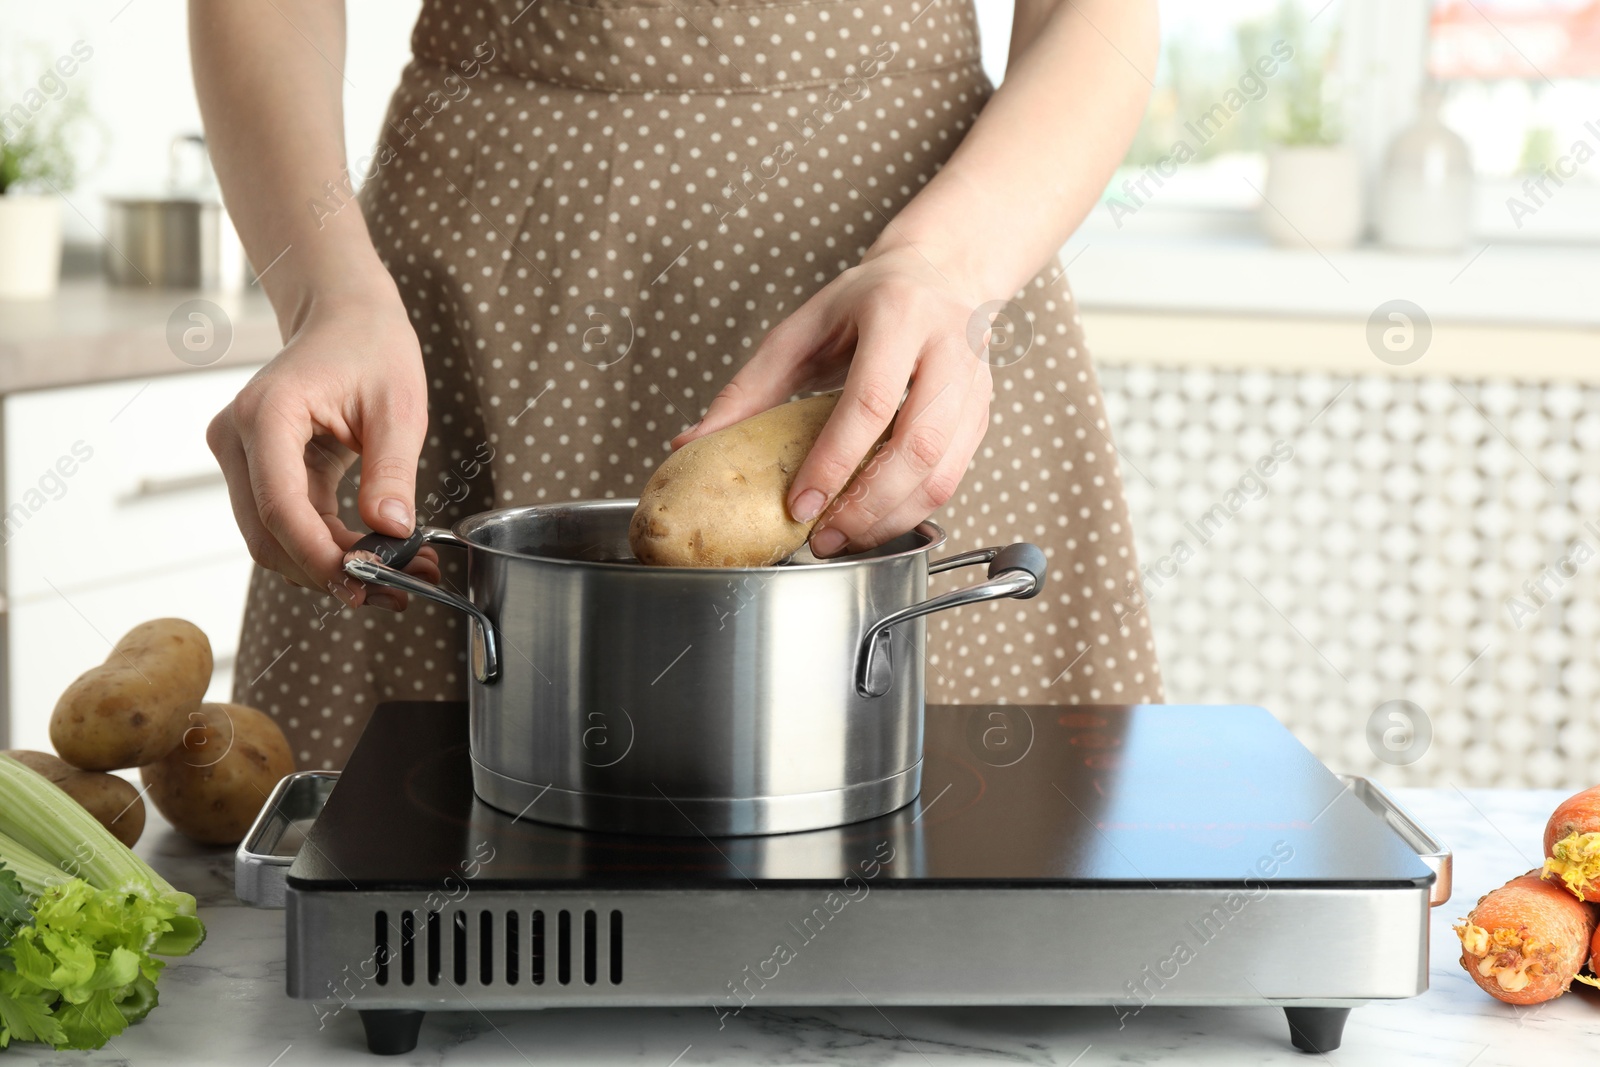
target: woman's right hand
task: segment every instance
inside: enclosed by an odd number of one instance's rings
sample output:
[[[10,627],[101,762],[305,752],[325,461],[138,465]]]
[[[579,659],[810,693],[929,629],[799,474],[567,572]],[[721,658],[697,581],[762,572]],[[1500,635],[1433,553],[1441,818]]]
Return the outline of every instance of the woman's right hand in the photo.
[[[209,424],[206,438],[226,477],[233,511],[253,560],[295,584],[332,594],[351,607],[364,603],[393,610],[405,608],[405,593],[361,584],[342,573],[343,555],[362,535],[347,528],[339,517],[340,484],[355,487],[348,472],[359,454],[363,462],[357,503],[362,521],[375,532],[403,538],[413,530],[416,471],[427,428],[427,389],[418,341],[401,302],[392,289],[383,294],[312,299],[284,347]],[[439,581],[436,554],[426,548],[406,570],[428,581]]]

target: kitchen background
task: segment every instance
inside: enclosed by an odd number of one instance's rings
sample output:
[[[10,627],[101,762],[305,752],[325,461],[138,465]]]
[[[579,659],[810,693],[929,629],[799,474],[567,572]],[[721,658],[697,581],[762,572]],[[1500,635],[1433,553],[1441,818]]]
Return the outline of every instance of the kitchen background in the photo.
[[[1114,421],[1170,701],[1263,703],[1331,766],[1401,784],[1581,787],[1592,783],[1600,742],[1591,705],[1600,694],[1600,303],[1592,297],[1600,269],[1600,0],[1162,0],[1164,51],[1144,127],[1104,200],[1064,250]],[[107,198],[207,194],[203,172],[173,139],[198,132],[181,3],[0,0],[0,176],[0,289],[19,293],[56,269],[27,261],[66,248],[55,292],[0,300],[5,689],[11,746],[48,748],[45,724],[58,692],[134,622],[165,613],[191,618],[209,633],[218,656],[211,700],[227,696],[248,564],[202,433],[207,420],[275,350],[276,328],[261,296],[235,268],[204,293],[107,284],[103,261],[125,276],[132,261],[105,242],[119,224]],[[344,77],[352,173],[361,170],[407,47],[415,0],[351,0]],[[977,0],[991,77],[1003,77],[1010,0]],[[1000,324],[995,340],[1026,361],[1026,324]],[[283,665],[318,652],[311,632]]]

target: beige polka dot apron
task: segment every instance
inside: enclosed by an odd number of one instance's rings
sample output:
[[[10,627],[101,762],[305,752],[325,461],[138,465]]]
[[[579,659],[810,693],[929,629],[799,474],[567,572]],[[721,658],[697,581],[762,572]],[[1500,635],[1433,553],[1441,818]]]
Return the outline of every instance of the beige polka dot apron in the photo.
[[[374,241],[407,304],[421,341],[430,384],[430,428],[416,483],[420,521],[443,526],[484,508],[637,494],[674,434],[696,419],[767,332],[839,272],[856,263],[883,227],[948,157],[993,91],[981,69],[972,0],[751,4],[680,0],[644,3],[429,0],[413,35],[413,49],[361,196]],[[1161,687],[1105,411],[1068,287],[1052,262],[1017,297],[1034,337],[1024,356],[995,366],[991,427],[958,493],[939,516],[951,553],[1027,539],[1042,545],[1052,562],[1047,592],[1029,602],[1005,601],[940,614],[928,620],[927,677],[929,702],[1159,702]],[[341,766],[377,701],[465,697],[463,620],[447,609],[415,599],[403,615],[355,609],[257,572],[252,586],[236,673],[235,699],[267,710],[287,731],[302,767]],[[935,577],[935,592],[982,579],[980,567]],[[464,560],[443,549],[444,581],[464,589]],[[343,503],[347,524],[357,529],[353,471]]]

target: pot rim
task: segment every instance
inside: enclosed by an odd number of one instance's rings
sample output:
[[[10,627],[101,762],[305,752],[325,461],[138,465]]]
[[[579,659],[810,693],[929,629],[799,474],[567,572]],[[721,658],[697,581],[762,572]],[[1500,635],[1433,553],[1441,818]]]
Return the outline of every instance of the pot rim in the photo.
[[[487,510],[464,517],[450,527],[451,535],[471,550],[513,560],[627,572],[635,574],[659,574],[668,576],[746,574],[774,575],[846,570],[867,567],[888,561],[929,555],[945,543],[947,536],[943,528],[931,520],[925,520],[908,532],[922,535],[924,543],[916,547],[880,555],[859,554],[811,563],[742,567],[692,567],[643,565],[635,561],[623,562],[573,559],[512,551],[483,544],[470,535],[491,521],[528,513],[575,509],[587,511],[626,510],[631,514],[637,506],[638,498],[605,498]]]

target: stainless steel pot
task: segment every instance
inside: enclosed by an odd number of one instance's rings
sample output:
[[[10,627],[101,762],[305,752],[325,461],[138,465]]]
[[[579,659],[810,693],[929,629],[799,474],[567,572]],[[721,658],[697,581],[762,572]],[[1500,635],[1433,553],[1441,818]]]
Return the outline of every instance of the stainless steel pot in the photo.
[[[733,569],[646,567],[633,562],[626,535],[636,500],[605,500],[492,511],[465,518],[450,531],[422,526],[406,541],[369,535],[345,558],[348,575],[446,604],[471,618],[469,704],[475,790],[491,806],[542,821],[594,830],[664,834],[748,835],[810,830],[875,817],[907,804],[920,790],[924,688],[924,614],[986,600],[1033,597],[1045,583],[1045,554],[1031,543],[979,550],[929,563],[945,534],[932,521],[872,552],[821,562],[805,551],[783,566]],[[468,589],[463,596],[399,571],[424,543],[461,547],[467,551]],[[988,562],[988,581],[927,600],[928,574]]]
[[[240,243],[218,192],[202,136],[183,135],[173,138],[170,150],[170,170],[165,190],[156,194],[107,197],[105,269],[111,283],[121,286],[235,290],[244,286],[248,269]]]

